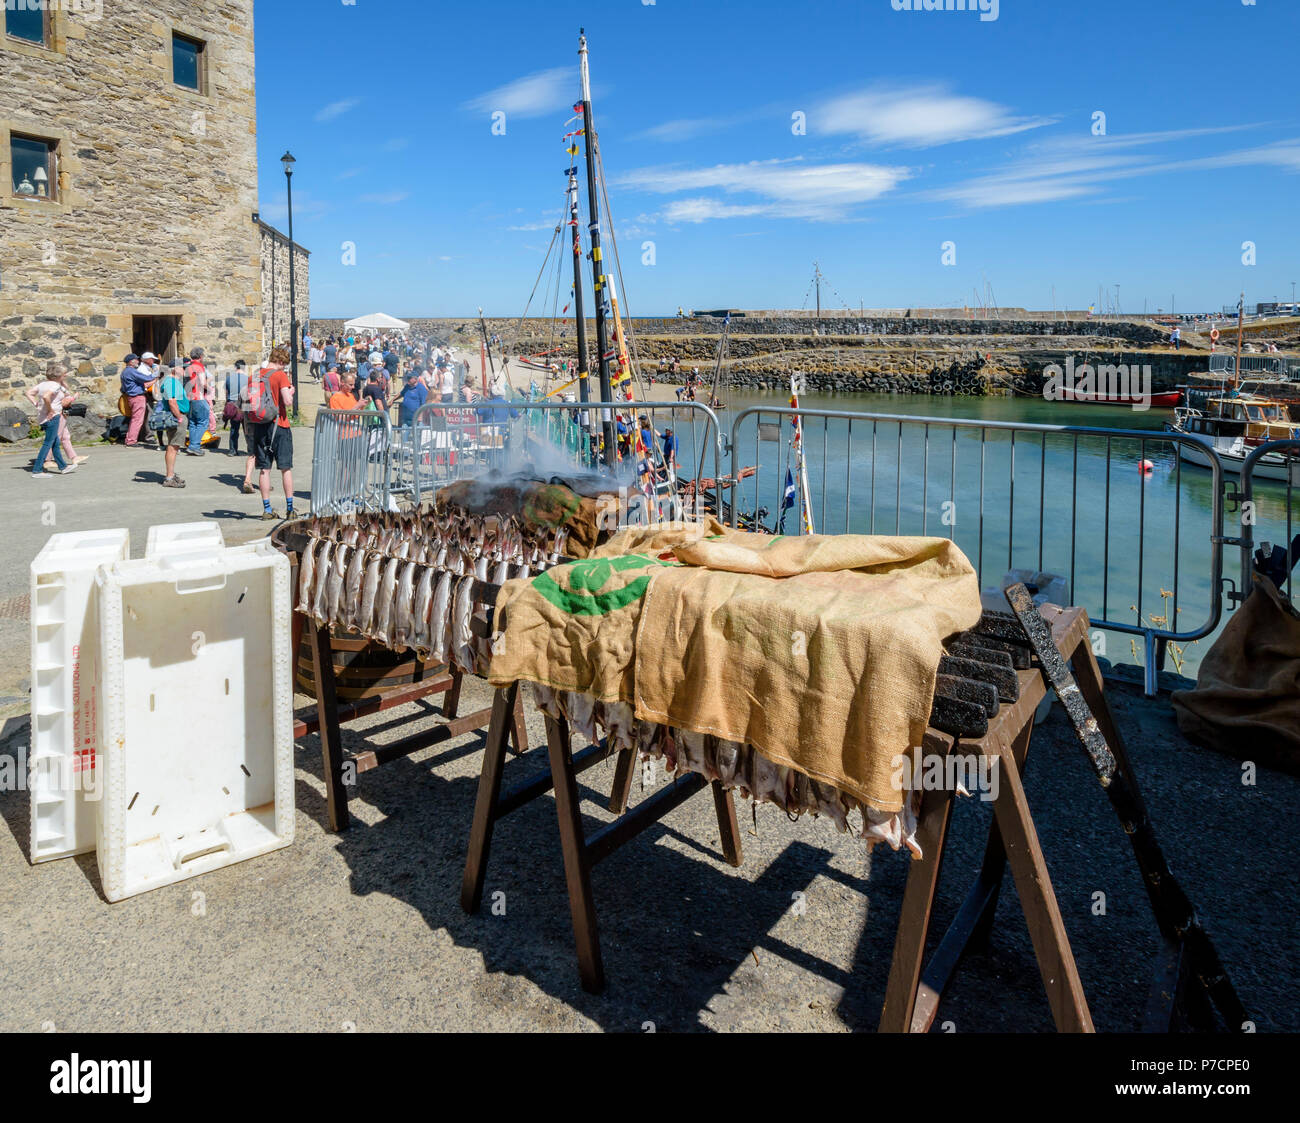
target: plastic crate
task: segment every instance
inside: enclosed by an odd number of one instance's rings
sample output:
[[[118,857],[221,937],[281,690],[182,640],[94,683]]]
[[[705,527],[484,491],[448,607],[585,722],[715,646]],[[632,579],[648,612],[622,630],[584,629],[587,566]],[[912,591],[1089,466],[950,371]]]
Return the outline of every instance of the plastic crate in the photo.
[[[166,557],[176,557],[200,554],[210,554],[225,547],[224,539],[218,523],[211,521],[180,524],[171,524],[151,527],[148,536],[145,555],[145,559],[156,560]]]
[[[101,568],[97,577],[104,672],[102,786],[98,825],[98,863],[105,896],[113,902],[290,845],[294,830],[294,787],[290,661],[291,592],[289,559],[264,542],[248,546],[115,563]]]
[[[129,558],[129,532],[123,528],[81,533],[62,533],[53,535],[30,565],[31,707],[31,739],[28,782],[30,813],[30,860],[35,863],[87,852],[96,847],[97,796],[102,743],[98,701],[101,687],[100,634],[97,612],[96,570],[102,565]]]

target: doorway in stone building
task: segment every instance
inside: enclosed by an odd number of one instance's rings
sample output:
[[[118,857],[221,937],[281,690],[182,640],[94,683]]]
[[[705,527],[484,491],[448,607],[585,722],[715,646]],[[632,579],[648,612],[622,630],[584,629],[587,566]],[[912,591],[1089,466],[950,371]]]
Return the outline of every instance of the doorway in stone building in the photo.
[[[177,315],[137,315],[132,317],[132,349],[135,354],[142,355],[147,351],[154,353],[166,364],[176,357],[180,345],[181,317]]]

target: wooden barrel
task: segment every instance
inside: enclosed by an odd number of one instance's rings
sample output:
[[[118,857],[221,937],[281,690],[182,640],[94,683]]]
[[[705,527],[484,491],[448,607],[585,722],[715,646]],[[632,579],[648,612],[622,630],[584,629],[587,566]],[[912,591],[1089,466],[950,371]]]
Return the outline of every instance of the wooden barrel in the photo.
[[[339,700],[349,702],[379,698],[396,690],[445,675],[447,671],[446,665],[419,659],[413,650],[399,654],[361,637],[331,630],[330,636],[332,657],[336,680],[336,690]],[[315,697],[315,668],[313,652],[304,627],[298,655],[297,687],[304,694]]]
[[[360,636],[330,629],[330,643],[336,680],[336,693],[340,703],[374,699],[421,682],[445,676],[448,672],[445,664],[420,659],[412,649],[400,654]],[[305,694],[315,698],[315,664],[308,629],[303,627],[298,650],[296,687]],[[298,556],[286,540],[285,530],[293,524],[281,523],[271,534],[271,542],[289,557],[293,567],[292,585],[296,597]]]

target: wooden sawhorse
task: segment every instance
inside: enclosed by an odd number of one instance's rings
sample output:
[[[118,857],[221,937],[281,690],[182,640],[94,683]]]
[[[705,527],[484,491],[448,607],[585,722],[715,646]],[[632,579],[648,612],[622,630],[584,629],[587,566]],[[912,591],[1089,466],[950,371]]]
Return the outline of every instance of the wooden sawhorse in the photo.
[[[560,838],[582,986],[590,993],[601,993],[605,980],[590,874],[592,867],[706,786],[712,789],[724,860],[733,866],[741,865],[743,854],[732,792],[696,773],[679,776],[628,812],[626,808],[637,760],[637,750],[623,750],[617,764],[609,808],[620,817],[587,838],[583,829],[577,775],[619,751],[606,738],[574,754],[568,722],[546,715],[549,768],[546,773],[501,795],[501,787],[510,715],[518,704],[518,683],[499,690],[492,712],[462,885],[461,904],[466,913],[477,913],[481,903],[494,823],[554,788]]]
[[[923,972],[922,965],[954,797],[951,787],[923,791],[916,838],[924,856],[909,868],[880,1025],[881,1032],[927,1032],[935,1020],[939,1001],[970,941],[989,933],[1005,868],[1011,868],[1056,1026],[1061,1031],[1092,1032],[1093,1026],[1080,978],[1024,792],[1022,777],[1033,729],[1034,712],[1048,691],[1040,669],[1019,670],[1020,694],[1016,702],[1001,708],[985,736],[976,740],[955,738],[929,729],[923,752],[946,757],[962,749],[993,761],[999,789],[981,873]],[[1052,641],[1072,662],[1086,654],[1094,671],[1086,614],[1077,608],[1055,615]],[[1100,694],[1100,674],[1095,679]]]

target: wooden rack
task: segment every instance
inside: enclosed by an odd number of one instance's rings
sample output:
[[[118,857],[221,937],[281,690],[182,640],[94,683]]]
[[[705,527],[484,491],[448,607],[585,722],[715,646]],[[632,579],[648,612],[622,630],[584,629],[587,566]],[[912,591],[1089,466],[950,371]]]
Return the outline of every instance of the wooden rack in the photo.
[[[316,694],[314,713],[295,717],[294,740],[316,732],[320,736],[329,830],[339,832],[350,826],[347,780],[425,749],[487,726],[494,710],[489,707],[461,717],[458,712],[464,673],[454,668],[380,697],[347,704],[339,704],[329,633],[312,618],[294,610],[292,626],[293,679],[296,683],[302,634],[305,627],[313,658]],[[390,744],[355,754],[346,753],[342,744],[341,727],[355,720],[416,701],[435,694],[445,694],[441,724]],[[308,540],[305,534],[289,531],[272,540],[289,555],[292,566],[291,588],[297,588],[297,562]],[[527,750],[528,744],[521,701],[514,698],[506,731],[518,754]],[[476,602],[493,605],[499,587],[476,581],[474,592]]]

